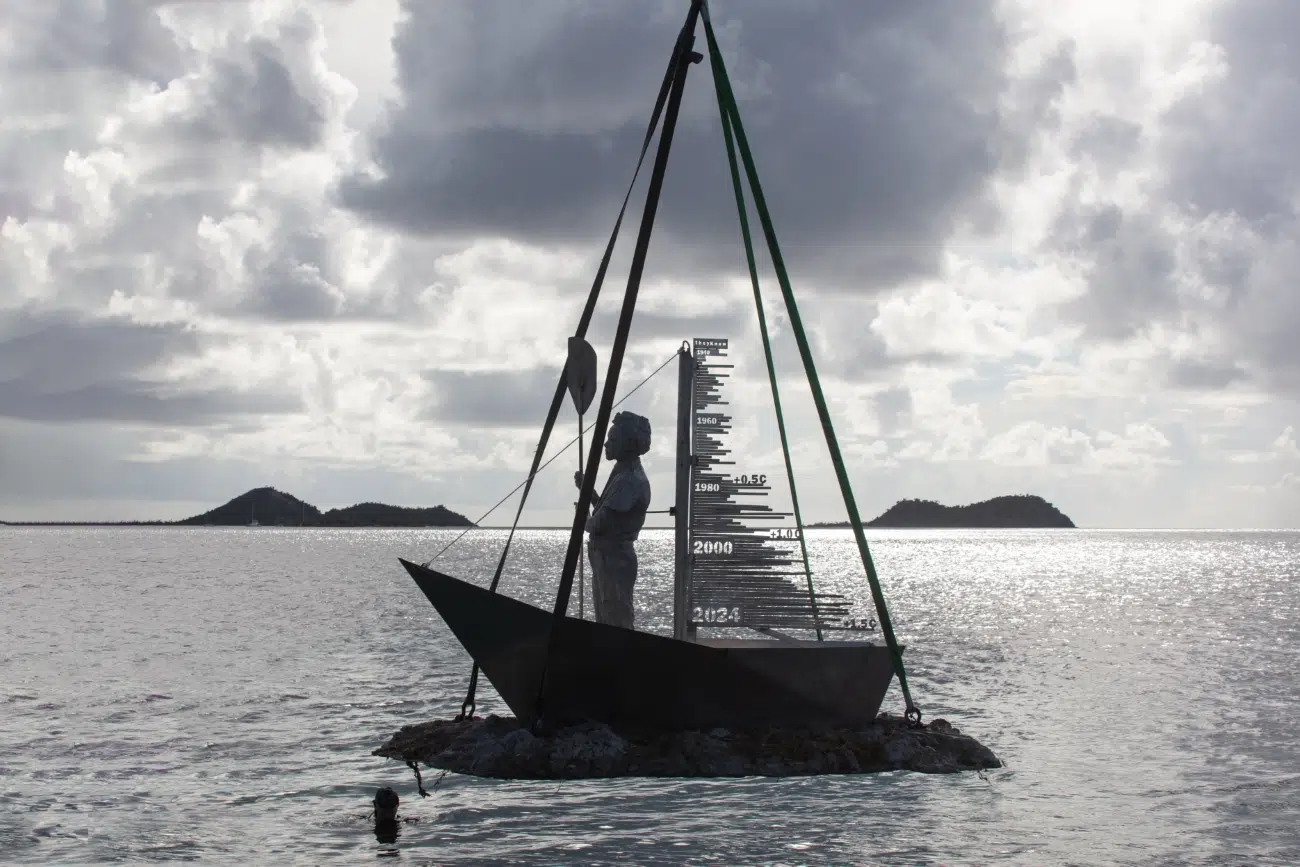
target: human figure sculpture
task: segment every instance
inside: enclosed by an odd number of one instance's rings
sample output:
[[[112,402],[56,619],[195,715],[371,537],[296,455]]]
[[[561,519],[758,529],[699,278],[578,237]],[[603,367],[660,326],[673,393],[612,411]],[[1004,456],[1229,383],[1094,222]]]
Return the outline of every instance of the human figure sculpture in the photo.
[[[634,544],[644,524],[651,498],[651,488],[639,458],[650,450],[651,428],[647,418],[628,412],[618,412],[612,421],[604,446],[605,458],[615,462],[602,493],[593,499],[593,511],[585,525],[588,536],[588,555],[592,570],[594,607],[597,621],[630,629],[634,628],[633,597],[638,565]],[[575,485],[582,486],[582,471],[575,472]]]

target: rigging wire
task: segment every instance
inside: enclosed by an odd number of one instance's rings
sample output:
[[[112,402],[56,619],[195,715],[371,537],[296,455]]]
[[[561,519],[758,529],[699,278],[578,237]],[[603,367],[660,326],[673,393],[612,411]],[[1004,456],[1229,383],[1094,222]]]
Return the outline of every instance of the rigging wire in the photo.
[[[671,67],[670,93],[665,106],[657,151],[646,194],[643,212],[631,261],[628,278],[610,355],[593,438],[598,441],[605,438],[642,278],[676,124],[679,116],[687,72],[690,66],[703,60],[703,55],[693,51],[694,31],[703,0],[692,0],[691,6],[675,47]],[[600,464],[600,455],[594,448],[588,456],[551,617],[546,652],[539,674],[537,694],[529,727],[535,734],[544,728],[546,719],[545,698],[548,693],[548,675],[560,641],[560,627],[565,619],[577,565],[581,557],[584,517],[594,494],[594,483]]]
[[[471,530],[488,517],[498,508],[561,455],[578,442],[579,437],[575,437],[547,460],[539,466],[536,472],[522,481],[479,518],[475,521],[473,526],[466,528],[423,565],[426,569]],[[612,405],[616,407],[629,398],[677,357],[676,351],[670,357]],[[593,422],[584,429],[589,432],[597,423]]]
[[[847,471],[796,302],[738,108],[711,22],[706,11],[702,17],[719,99],[723,101],[722,112],[729,120],[749,184],[752,198],[767,243],[770,259],[785,303],[790,329],[794,334],[844,502],[876,607],[878,618],[906,706],[905,716],[910,726],[922,725],[922,713],[911,697],[901,650],[894,633],[885,598],[879,582]]]

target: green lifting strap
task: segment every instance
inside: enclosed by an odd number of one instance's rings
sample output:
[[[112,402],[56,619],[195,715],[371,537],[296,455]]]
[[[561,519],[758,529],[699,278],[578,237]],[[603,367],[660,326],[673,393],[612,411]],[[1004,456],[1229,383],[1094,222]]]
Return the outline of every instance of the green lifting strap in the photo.
[[[798,347],[863,564],[867,575],[880,624],[884,633],[905,702],[907,718],[915,724],[921,722],[921,712],[911,698],[901,653],[893,629],[887,607],[865,536],[854,496],[795,300],[768,209],[707,8],[707,3],[701,11],[721,111],[729,120],[745,171]]]
[[[799,535],[799,542],[807,583],[817,640],[822,641],[823,637],[804,534],[804,529],[793,471],[789,447],[762,299],[743,186],[737,162],[730,121],[727,111],[723,108],[725,101],[715,63],[714,79],[728,159],[739,216],[740,225],[753,292],[783,454],[794,514]]]

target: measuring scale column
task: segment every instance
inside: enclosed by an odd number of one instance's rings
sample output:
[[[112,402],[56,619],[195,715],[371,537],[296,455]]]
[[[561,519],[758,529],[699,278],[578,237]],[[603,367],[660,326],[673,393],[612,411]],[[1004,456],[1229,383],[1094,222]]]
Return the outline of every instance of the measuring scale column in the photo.
[[[768,475],[748,469],[735,473],[730,444],[734,416],[723,396],[725,382],[732,377],[734,366],[726,361],[729,345],[727,338],[698,338],[693,341],[694,379],[692,394],[693,423],[689,523],[689,597],[686,615],[688,627],[700,626],[765,630],[784,628],[814,629],[818,622],[799,550],[800,529],[789,524],[792,513],[775,511],[766,504],[771,491]],[[824,615],[841,616],[847,613],[847,601],[837,594],[818,594],[817,609]]]
[[[673,508],[675,537],[673,633],[677,640],[695,640],[695,629],[689,618],[689,606],[691,575],[690,532],[690,494],[692,479],[692,453],[693,387],[695,364],[686,344],[678,352],[679,365],[675,504]]]
[[[721,338],[696,338],[693,342],[695,372],[692,398],[693,428],[692,436],[693,456],[691,491],[690,549],[692,581],[689,618],[690,624],[742,625],[742,607],[737,599],[716,599],[717,580],[734,565],[737,539],[731,537],[745,529],[736,521],[735,505],[731,500],[734,486],[729,472],[723,471],[723,467],[735,465],[725,444],[732,425],[732,415],[715,410],[728,404],[722,398],[723,380],[730,377],[734,365],[723,362],[729,346],[728,340]],[[696,578],[703,579],[705,586],[696,587]]]

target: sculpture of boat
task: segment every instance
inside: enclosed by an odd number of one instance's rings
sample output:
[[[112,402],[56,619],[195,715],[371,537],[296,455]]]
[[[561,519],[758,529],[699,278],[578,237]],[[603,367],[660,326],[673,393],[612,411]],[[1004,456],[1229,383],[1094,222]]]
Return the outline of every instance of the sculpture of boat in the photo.
[[[865,641],[821,641],[718,638],[687,641],[566,616],[557,627],[557,642],[547,662],[552,626],[552,613],[402,559],[402,564],[517,718],[533,725],[544,664],[548,669],[542,703],[549,726],[591,720],[602,722],[616,729],[696,730],[819,726],[860,727],[876,717],[894,672],[887,648]]]
[[[836,438],[704,0],[694,0],[675,44],[633,178],[634,184],[661,116],[663,125],[592,438],[593,445],[605,439],[688,68],[705,58],[692,50],[696,23],[703,20],[783,450],[793,511],[778,514],[760,503],[770,488],[766,473],[732,471],[725,439],[732,419],[721,396],[727,375],[727,339],[698,338],[680,350],[676,464],[673,635],[656,635],[570,616],[568,608],[601,455],[597,446],[587,456],[554,608],[549,612],[496,593],[514,533],[567,389],[581,418],[595,394],[595,356],[584,340],[624,214],[620,213],[569,350],[515,518],[489,588],[483,588],[406,560],[400,561],[475,662],[461,716],[472,715],[480,669],[520,721],[549,726],[588,720],[623,729],[751,729],[769,726],[858,727],[874,721],[895,673],[913,723],[921,718],[911,698],[902,661]],[[872,593],[876,618],[853,617],[850,601],[814,591],[747,218],[739,166],[743,162]],[[879,626],[885,645],[862,640],[825,640],[825,633],[873,631]],[[735,630],[757,630],[763,637],[734,637]],[[790,630],[802,630],[815,638],[794,637]],[[795,527],[776,526],[792,517]]]

